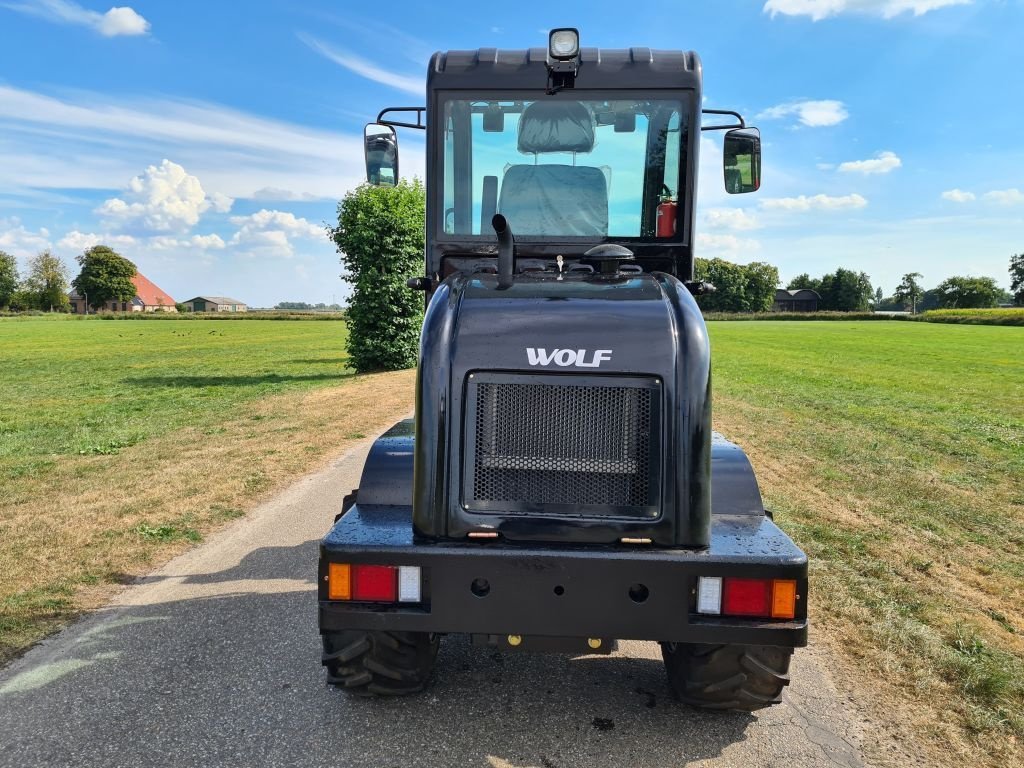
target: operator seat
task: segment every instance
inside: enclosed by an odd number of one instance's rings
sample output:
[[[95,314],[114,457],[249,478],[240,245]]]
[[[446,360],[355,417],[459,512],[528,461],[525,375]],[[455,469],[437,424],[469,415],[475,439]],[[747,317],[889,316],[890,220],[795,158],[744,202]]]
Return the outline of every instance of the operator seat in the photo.
[[[741,171],[738,165],[738,161],[735,154],[726,154],[724,157],[724,178],[726,191],[731,194],[736,194],[741,193],[743,184]]]
[[[538,164],[512,165],[506,169],[502,181],[498,210],[505,216],[516,233],[527,236],[566,236],[605,237],[608,232],[608,189],[604,172],[598,167],[556,164]],[[587,153],[593,149],[595,141],[595,122],[590,110],[578,102],[539,101],[531,104],[523,111],[518,124],[518,149],[521,153],[538,155],[545,153]]]
[[[742,193],[742,175],[739,167],[725,167],[725,184],[727,192],[734,194]]]

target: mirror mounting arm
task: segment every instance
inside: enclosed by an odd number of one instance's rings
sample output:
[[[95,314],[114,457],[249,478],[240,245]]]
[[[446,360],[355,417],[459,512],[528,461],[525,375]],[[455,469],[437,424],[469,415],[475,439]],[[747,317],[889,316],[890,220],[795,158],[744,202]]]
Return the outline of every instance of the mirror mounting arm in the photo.
[[[376,119],[376,123],[387,126],[411,128],[425,130],[426,128],[425,117],[426,107],[390,107],[380,111]],[[389,113],[409,113],[416,112],[416,123],[385,119],[385,115]]]
[[[745,123],[744,119],[740,113],[730,110],[701,109],[701,113],[707,115],[727,115],[735,117],[739,122],[735,124],[704,126],[700,127],[702,131],[721,130],[742,129],[747,127]]]

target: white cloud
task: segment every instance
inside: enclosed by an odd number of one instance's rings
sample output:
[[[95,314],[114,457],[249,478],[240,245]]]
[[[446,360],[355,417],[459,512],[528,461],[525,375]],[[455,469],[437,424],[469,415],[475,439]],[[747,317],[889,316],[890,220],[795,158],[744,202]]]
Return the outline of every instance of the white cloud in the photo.
[[[214,249],[219,250],[227,247],[224,241],[218,234],[210,234],[208,235],[195,235],[190,238],[189,243],[192,246],[204,249]]]
[[[147,35],[151,27],[147,20],[130,7],[113,7],[104,13],[87,9],[69,0],[28,0],[25,2],[4,4],[9,9],[35,16],[53,22],[88,27],[106,37]]]
[[[245,216],[235,216],[230,218],[231,223],[256,230],[264,230],[279,229],[295,236],[314,238],[325,236],[323,228],[313,224],[304,218],[296,217],[293,213],[276,210],[263,209],[255,213]]]
[[[135,246],[138,242],[136,238],[130,235],[118,234],[110,234],[84,233],[77,230],[72,230],[64,235],[57,243],[57,249],[61,251],[79,253],[100,244],[115,247],[128,247]]]
[[[944,191],[941,195],[942,199],[958,203],[962,203],[975,200],[976,197],[974,193],[954,188],[955,189]]]
[[[11,218],[0,218],[0,249],[15,255],[29,255],[51,247],[49,230],[43,227],[36,231],[32,231],[23,226],[19,218],[13,217]]]
[[[115,100],[105,93],[75,92],[58,98],[0,84],[0,123],[3,127],[3,140],[0,144],[0,188],[13,195],[28,189],[115,189],[157,157],[172,157],[203,181],[204,187],[236,198],[250,196],[256,188],[288,189],[305,198],[336,200],[363,179],[362,136],[321,130],[270,119],[209,103],[168,99]],[[407,138],[404,166],[410,175],[423,173],[420,137]]]
[[[250,199],[264,201],[313,201],[318,199],[316,196],[305,193],[299,193],[291,190],[272,187],[263,187],[254,191],[249,197]]]
[[[799,211],[821,210],[826,211],[849,209],[859,209],[865,207],[868,203],[867,199],[855,193],[844,196],[832,196],[821,194],[810,196],[801,195],[797,197],[775,198],[768,198],[760,201],[761,207],[766,210]]]
[[[864,160],[843,162],[838,167],[839,172],[854,172],[866,175],[877,174],[885,174],[902,166],[902,161],[896,154],[890,151],[879,152],[874,158]]]
[[[848,118],[849,114],[843,102],[836,100],[799,100],[785,103],[768,108],[757,115],[757,119],[779,119],[794,115],[802,125],[809,127],[825,127],[837,125]]]
[[[761,246],[759,241],[753,239],[743,238],[728,234],[710,234],[698,233],[696,239],[697,244],[701,251],[702,257],[715,256],[726,256],[734,258],[760,250]]]
[[[151,237],[145,242],[148,247],[157,250],[182,250],[187,249],[210,250],[220,250],[226,247],[225,241],[217,234],[195,235],[189,238],[179,238],[164,235]]]
[[[426,85],[423,77],[405,75],[381,68],[371,60],[346,51],[334,48],[313,37],[301,33],[297,36],[306,46],[338,65],[365,78],[420,97],[424,97]]]
[[[816,163],[816,168],[819,170],[826,171],[835,169],[836,165],[829,163],[818,162],[820,163]]]
[[[778,14],[793,16],[809,16],[813,22],[844,13],[856,13],[872,15],[890,19],[903,13],[909,12],[916,16],[920,16],[931,11],[950,6],[971,4],[972,0],[766,0],[762,10],[774,17]]]
[[[1003,205],[1012,205],[1024,203],[1024,194],[1018,189],[1013,188],[1002,190],[995,190],[985,193],[983,197],[987,201]]]
[[[289,212],[263,209],[251,215],[231,217],[230,221],[240,228],[231,238],[230,244],[251,254],[287,258],[294,256],[293,238],[318,239],[326,239],[325,229]]]
[[[129,203],[117,197],[106,200],[95,212],[101,216],[122,226],[134,226],[151,231],[184,231],[197,224],[201,215],[207,211],[227,212],[234,201],[222,194],[206,194],[198,178],[187,173],[183,167],[165,158],[159,167],[150,165],[142,175],[135,177],[129,182]]]
[[[113,7],[103,15],[99,27],[101,33],[106,36],[130,35],[130,36],[147,34],[150,28],[149,22],[130,7]]]
[[[714,208],[706,211],[703,218],[705,223],[709,228],[718,229],[729,229],[741,231],[760,228],[761,224],[756,215],[740,208]]]

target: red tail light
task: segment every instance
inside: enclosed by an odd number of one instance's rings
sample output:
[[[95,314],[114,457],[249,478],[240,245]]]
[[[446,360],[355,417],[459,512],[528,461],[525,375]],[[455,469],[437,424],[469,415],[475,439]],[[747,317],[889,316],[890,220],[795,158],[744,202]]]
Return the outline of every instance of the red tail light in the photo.
[[[771,580],[763,579],[723,578],[722,613],[726,615],[767,617],[772,615],[772,605],[771,601],[772,587]]]
[[[356,601],[387,602],[396,602],[398,598],[397,575],[397,568],[391,566],[369,565],[352,565],[352,599]]]

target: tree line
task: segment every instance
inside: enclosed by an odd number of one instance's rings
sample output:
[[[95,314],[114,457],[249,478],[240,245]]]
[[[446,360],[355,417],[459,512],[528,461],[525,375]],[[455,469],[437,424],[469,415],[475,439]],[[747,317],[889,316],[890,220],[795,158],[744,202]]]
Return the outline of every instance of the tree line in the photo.
[[[1004,291],[992,277],[951,276],[930,290],[922,287],[920,273],[907,273],[891,296],[886,297],[883,289],[872,285],[869,275],[842,267],[816,278],[804,273],[796,276],[785,285],[787,290],[812,289],[819,295],[818,310],[842,312],[882,311],[902,311],[917,312],[940,308],[988,308],[1010,303],[1024,307],[1024,253],[1010,256],[1011,292]],[[723,312],[766,312],[772,308],[779,279],[777,267],[757,261],[742,266],[720,259],[697,259],[695,263],[695,280],[715,285],[715,292],[697,297],[698,304],[704,311]]]
[[[992,308],[1006,303],[1024,308],[1024,253],[1010,256],[1009,272],[1011,280],[1011,290],[1007,291],[1001,288],[993,277],[953,276],[946,279],[933,288],[925,289],[920,282],[923,276],[916,272],[905,274],[892,295],[887,298],[878,293],[875,309],[882,311],[897,311],[902,310],[916,313],[933,309],[948,308],[970,309],[975,308]]]
[[[69,282],[68,266],[48,249],[28,258],[26,275],[20,276],[16,257],[0,250],[0,308],[16,311],[41,311],[66,312],[70,310],[69,288],[73,287],[80,295],[87,297],[88,303],[93,309],[101,309],[112,301],[125,302],[135,298],[136,289],[132,279],[137,272],[135,264],[106,245],[96,245],[75,258],[80,267],[79,275]]]
[[[812,278],[806,273],[799,275],[791,280],[785,287],[789,290],[808,288],[818,293],[820,297],[818,304],[819,311],[834,311],[847,312],[870,311],[876,295],[868,274],[838,267],[835,272],[826,274],[819,278]]]
[[[322,302],[318,303],[296,302],[285,301],[277,303],[274,307],[275,310],[308,311],[340,311],[345,308],[341,305],[336,303],[328,304]]]
[[[720,259],[699,259],[695,259],[695,279],[700,282],[711,283],[715,288],[714,292],[698,296],[697,301],[702,310],[714,312],[766,312],[771,310],[775,300],[777,287],[780,283],[778,269],[770,264],[754,261],[743,266]],[[806,274],[799,275],[789,282],[787,289],[809,288],[817,292],[821,298],[818,304],[819,311],[870,311],[875,293],[867,274],[840,268],[819,278],[813,278]]]

